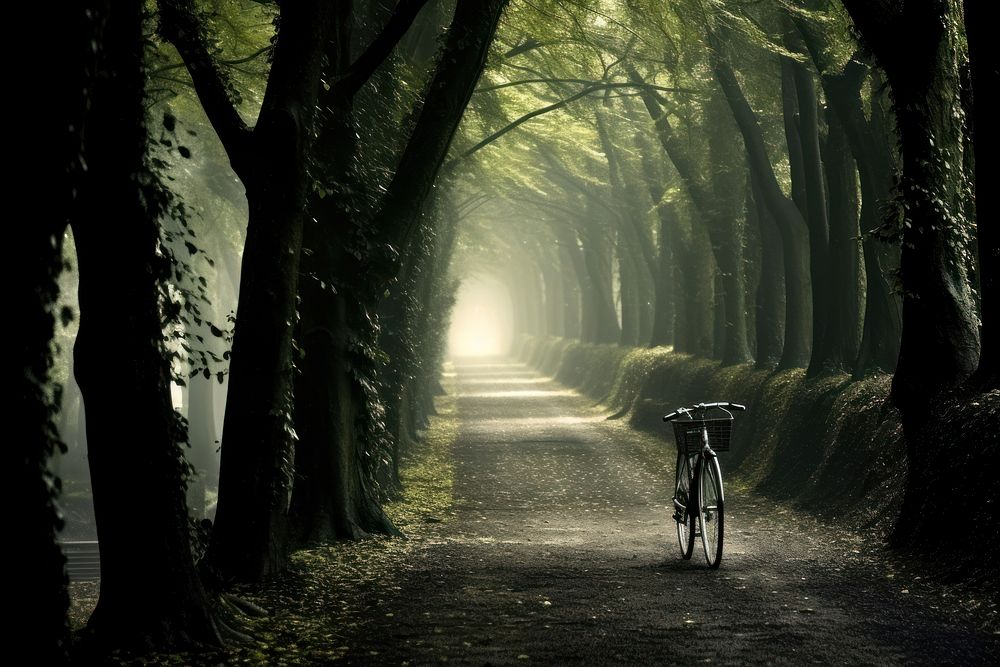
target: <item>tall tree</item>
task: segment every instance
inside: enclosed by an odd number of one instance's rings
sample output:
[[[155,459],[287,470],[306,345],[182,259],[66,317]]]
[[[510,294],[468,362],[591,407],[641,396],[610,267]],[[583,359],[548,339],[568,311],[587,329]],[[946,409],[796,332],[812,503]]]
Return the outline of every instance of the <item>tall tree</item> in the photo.
[[[1000,336],[1000,281],[997,276],[1000,271],[1000,204],[992,184],[995,180],[996,169],[990,156],[995,155],[1000,143],[1000,134],[994,121],[997,108],[993,91],[1000,89],[1000,72],[996,65],[995,50],[990,42],[989,23],[986,14],[986,3],[982,0],[964,0],[964,24],[969,51],[973,91],[972,127],[974,148],[977,158],[975,162],[975,178],[976,224],[978,244],[978,267],[982,349],[978,367],[972,379],[974,386],[986,390],[1000,387],[1000,353],[996,342]]]
[[[962,110],[960,64],[962,57],[960,5],[954,0],[930,0],[920,3],[887,0],[877,3],[843,0],[863,40],[885,72],[891,90],[902,154],[902,178],[899,188],[902,210],[902,246],[900,276],[903,293],[902,333],[899,358],[892,384],[892,400],[901,412],[907,448],[908,476],[903,504],[893,537],[897,543],[934,543],[939,523],[957,515],[967,524],[979,501],[981,490],[962,488],[971,505],[963,508],[959,499],[944,508],[932,502],[935,497],[953,493],[951,473],[942,474],[941,459],[950,461],[930,438],[928,428],[940,395],[965,381],[976,370],[981,345],[967,273],[968,231],[964,205],[967,187],[963,156],[965,124]],[[911,42],[923,45],[917,52],[906,47]]]
[[[750,359],[746,338],[746,320],[742,277],[742,235],[739,229],[741,222],[735,212],[742,203],[742,188],[745,180],[728,158],[713,163],[713,180],[706,182],[697,161],[680,139],[676,137],[670,120],[653,90],[644,86],[639,89],[640,95],[655,126],[657,135],[663,149],[677,170],[688,194],[711,237],[711,245],[724,287],[725,301],[725,341],[722,358],[724,364],[742,363]],[[724,144],[713,128],[714,155],[718,155]],[[633,67],[628,74],[634,84],[644,83],[638,72]],[[731,126],[722,125],[721,131],[728,131]],[[738,181],[739,185],[733,190],[732,185]],[[731,140],[734,133],[727,133]]]
[[[86,407],[88,452],[101,561],[101,596],[87,626],[92,641],[100,649],[219,645],[220,634],[195,567],[184,489],[185,468],[180,443],[185,438],[170,399],[170,369],[162,346],[166,266],[159,247],[157,218],[165,212],[165,190],[148,166],[144,98],[144,3],[101,3],[97,20],[103,25],[96,76],[90,81],[91,97],[84,122],[87,131],[84,174],[71,223],[76,244],[79,269],[80,327],[74,351],[74,369]],[[119,391],[107,392],[108,366],[115,359],[125,359],[114,375]]]
[[[209,550],[210,562],[223,579],[256,580],[284,569],[287,557],[287,512],[292,472],[292,339],[302,234],[302,212],[306,204],[308,157],[326,42],[338,9],[333,4],[312,0],[302,3],[283,4],[263,104],[254,127],[247,127],[233,102],[226,76],[209,52],[209,41],[192,0],[162,0],[160,30],[163,37],[174,45],[185,62],[201,102],[247,192],[249,218],[239,291],[240,298],[232,350],[220,472],[219,502]]]
[[[379,508],[363,465],[365,432],[356,428],[366,402],[371,379],[357,377],[358,363],[351,350],[359,344],[374,344],[374,340],[351,340],[352,332],[364,331],[377,311],[384,293],[399,276],[401,251],[419,243],[422,225],[432,220],[422,213],[482,69],[506,1],[494,0],[480,3],[458,3],[447,34],[445,46],[419,110],[419,114],[376,212],[367,223],[351,218],[349,201],[334,195],[309,200],[312,221],[307,229],[310,279],[303,285],[301,346],[310,363],[303,367],[298,404],[303,434],[295,514],[304,538],[312,540],[359,535],[370,531],[391,532],[395,531]],[[351,120],[340,99],[337,109],[327,108],[319,141],[326,150],[319,158],[327,164],[346,164],[347,155],[342,154],[351,130]],[[343,53],[330,62],[346,62]]]
[[[962,205],[966,185],[962,157],[964,125],[960,95],[960,6],[953,0],[931,0],[920,4],[891,0],[875,3],[844,0],[864,42],[885,72],[891,88],[903,159],[902,181],[899,188],[904,203],[902,241],[903,326],[900,355],[893,383],[893,398],[904,414],[921,413],[939,392],[965,380],[976,368],[979,355],[979,339],[966,271],[967,227]],[[906,44],[916,42],[924,46],[913,54]]]
[[[880,92],[870,98],[870,121],[866,114],[860,91],[870,73],[873,79],[873,89],[878,90],[879,75],[863,63],[857,53],[841,68],[834,57],[836,42],[828,25],[808,19],[801,14],[793,14],[804,44],[819,74],[826,100],[846,138],[857,169],[861,193],[860,226],[864,259],[865,288],[863,328],[862,337],[853,366],[854,376],[861,376],[874,369],[892,373],[898,357],[901,313],[901,305],[890,284],[890,274],[898,265],[898,247],[883,240],[880,231],[883,227],[883,212],[890,207],[892,200],[891,190],[895,171],[888,136],[889,131],[882,117]],[[805,4],[812,10],[828,8],[826,0],[808,0]],[[840,201],[831,197],[831,208]]]
[[[757,115],[747,102],[742,89],[726,57],[723,43],[715,32],[708,35],[713,57],[712,63],[714,74],[724,93],[743,138],[755,191],[767,207],[779,230],[782,240],[785,280],[785,333],[781,359],[777,368],[784,369],[805,366],[810,358],[810,341],[811,302],[809,295],[808,232],[805,222],[796,204],[782,191],[766,148]]]

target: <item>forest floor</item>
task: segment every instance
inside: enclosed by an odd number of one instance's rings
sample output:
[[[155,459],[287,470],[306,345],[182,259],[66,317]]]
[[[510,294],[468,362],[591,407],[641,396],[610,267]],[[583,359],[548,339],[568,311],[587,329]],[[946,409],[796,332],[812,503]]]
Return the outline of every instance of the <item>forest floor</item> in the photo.
[[[294,664],[342,661],[361,664],[513,663],[657,664],[1000,664],[1000,621],[995,600],[929,576],[929,565],[904,560],[885,550],[878,539],[783,508],[727,479],[726,545],[722,568],[708,570],[699,543],[690,562],[679,559],[672,514],[673,450],[669,442],[629,430],[588,399],[515,362],[458,362],[446,377],[449,393],[422,449],[407,469],[407,499],[389,510],[408,535],[406,540],[374,539],[309,551],[297,556],[291,577],[268,587],[241,591],[248,597],[277,611],[256,627],[257,642],[206,662]],[[165,656],[163,661],[204,662],[205,658]]]

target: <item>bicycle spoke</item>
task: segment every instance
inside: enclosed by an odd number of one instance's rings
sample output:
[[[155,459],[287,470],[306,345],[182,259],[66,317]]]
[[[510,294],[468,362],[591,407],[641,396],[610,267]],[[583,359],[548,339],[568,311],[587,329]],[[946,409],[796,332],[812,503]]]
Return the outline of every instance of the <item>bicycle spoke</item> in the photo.
[[[724,509],[721,470],[716,458],[705,459],[702,473],[699,480],[699,525],[703,547],[708,565],[713,568],[718,567],[721,560],[722,553],[724,522]]]

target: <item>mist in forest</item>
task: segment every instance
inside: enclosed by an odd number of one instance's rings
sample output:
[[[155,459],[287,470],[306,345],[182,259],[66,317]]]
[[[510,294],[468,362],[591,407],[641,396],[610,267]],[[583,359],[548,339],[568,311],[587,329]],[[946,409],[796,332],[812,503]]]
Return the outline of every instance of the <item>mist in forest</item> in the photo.
[[[448,341],[448,352],[451,357],[489,357],[506,355],[510,350],[514,334],[513,325],[513,310],[509,293],[506,287],[497,280],[489,277],[474,277],[463,281],[457,293],[455,305],[452,310]]]

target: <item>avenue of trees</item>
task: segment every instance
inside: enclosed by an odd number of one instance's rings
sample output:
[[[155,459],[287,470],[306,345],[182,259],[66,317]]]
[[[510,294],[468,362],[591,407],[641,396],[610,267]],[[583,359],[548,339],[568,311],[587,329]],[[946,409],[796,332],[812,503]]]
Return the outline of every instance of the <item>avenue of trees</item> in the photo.
[[[537,0],[393,0],[362,2],[218,0],[90,1],[57,12],[58,56],[74,66],[42,98],[57,112],[44,158],[50,205],[17,234],[30,259],[14,290],[23,378],[15,408],[23,566],[34,586],[23,622],[58,661],[68,650],[66,579],[57,541],[59,481],[47,462],[85,447],[102,568],[100,599],[82,639],[89,650],[218,647],[240,638],[241,601],[222,594],[230,584],[281,576],[294,549],[373,533],[398,534],[380,504],[400,492],[399,463],[433,412],[450,308],[462,277],[491,273],[509,285],[519,332],[630,346],[672,345],[677,352],[780,371],[802,368],[809,377],[894,373],[892,400],[902,417],[908,448],[907,496],[894,539],[900,546],[938,540],[951,514],[972,508],[985,489],[970,487],[949,508],[926,497],[953,491],[940,473],[939,443],[925,436],[943,396],[972,396],[998,388],[997,204],[989,182],[995,137],[987,91],[998,86],[996,63],[984,38],[984,0],[765,0]],[[215,521],[201,523],[211,496]]]
[[[977,2],[691,2],[624,2],[614,12],[564,3],[538,12],[530,30],[517,35],[490,86],[481,84],[469,113],[497,134],[531,116],[512,133],[485,147],[458,190],[491,195],[464,229],[457,257],[465,274],[487,263],[512,292],[518,332],[629,346],[673,345],[674,350],[732,365],[746,363],[778,372],[801,367],[807,378],[893,373],[891,401],[901,416],[907,444],[907,480],[903,507],[891,540],[899,546],[941,546],[940,525],[950,522],[977,541],[993,532],[995,483],[970,469],[976,454],[995,461],[997,441],[967,443],[934,430],[955,403],[996,406],[998,379],[995,351],[997,237],[987,158],[994,141],[985,94],[998,82],[995,58],[975,39]]]

